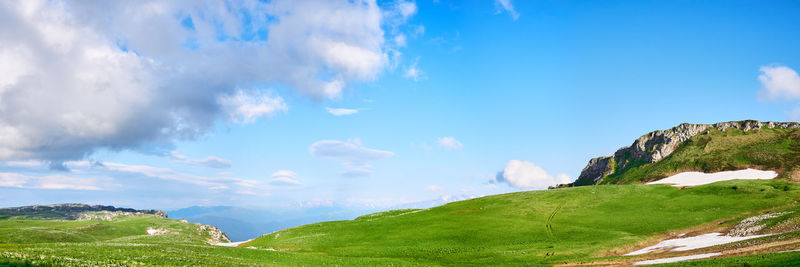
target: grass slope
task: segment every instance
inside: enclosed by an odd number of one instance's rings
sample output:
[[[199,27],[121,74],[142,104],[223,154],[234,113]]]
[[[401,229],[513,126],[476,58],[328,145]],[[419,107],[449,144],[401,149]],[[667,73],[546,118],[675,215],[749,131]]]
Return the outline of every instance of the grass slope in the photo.
[[[146,235],[145,229],[149,227],[165,229],[202,240],[195,231],[195,225],[183,223],[176,220],[165,220],[152,215],[123,216],[112,221],[92,220],[52,220],[30,219],[10,219],[0,220],[0,244],[27,244],[57,242],[88,242],[108,240],[117,238],[140,235]]]
[[[546,265],[587,262],[613,262],[631,258],[616,256],[679,230],[719,224],[730,226],[742,219],[767,210],[790,210],[796,212],[769,222],[770,229],[800,230],[800,210],[796,204],[800,197],[800,184],[778,181],[728,181],[685,189],[679,189],[664,185],[605,185],[512,193],[467,200],[425,210],[398,210],[365,215],[354,220],[317,223],[283,230],[260,238],[236,248],[212,246],[205,242],[210,237],[198,230],[199,225],[147,215],[119,217],[111,221],[90,220],[84,221],[38,220],[11,218],[0,220],[0,266],[53,265],[170,265],[239,266],[267,265],[292,266],[321,266],[325,265],[358,266],[391,265],[395,266],[512,265]],[[800,258],[800,253],[766,254],[773,262],[792,262]],[[712,259],[711,263],[759,262],[759,258],[741,257],[734,259]],[[145,233],[147,227],[169,230],[168,234],[150,236]],[[800,232],[793,232],[792,236],[800,237]]]
[[[712,127],[683,143],[674,152],[664,159],[655,163],[649,163],[633,161],[624,156],[618,163],[622,163],[622,168],[617,167],[614,173],[602,179],[600,184],[627,184],[654,181],[680,172],[691,171],[713,172],[751,168],[775,170],[779,172],[779,179],[791,179],[800,165],[800,130],[796,129],[765,128],[747,131],[731,128],[721,131]]]
[[[297,253],[222,247],[210,245],[206,241],[212,237],[200,229],[200,225],[148,215],[119,216],[110,221],[96,220],[46,220],[21,217],[7,217],[0,219],[0,266],[63,266],[67,265],[92,266],[115,265],[124,266],[147,265],[194,266],[244,266],[265,265],[298,266],[319,266],[329,264],[353,266],[386,264],[399,265],[414,265],[414,263],[401,260],[339,257],[332,257],[320,254],[308,253],[301,254]],[[167,234],[150,236],[146,232],[147,227],[168,230]]]
[[[800,198],[800,185],[778,181],[727,181],[682,190],[663,185],[605,185],[503,194],[453,203],[425,210],[397,211],[363,217],[350,221],[340,221],[312,224],[280,231],[264,236],[244,245],[302,253],[321,253],[332,256],[396,259],[427,265],[505,265],[554,264],[604,259],[676,230],[702,225],[725,219],[741,219],[758,211],[792,205]]]

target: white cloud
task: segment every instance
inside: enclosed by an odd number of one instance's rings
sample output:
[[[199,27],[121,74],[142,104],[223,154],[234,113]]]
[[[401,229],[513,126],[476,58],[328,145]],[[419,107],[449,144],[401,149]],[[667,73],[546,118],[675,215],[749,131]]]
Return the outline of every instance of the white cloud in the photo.
[[[448,137],[441,137],[437,139],[437,142],[439,146],[447,150],[458,150],[462,149],[463,145],[460,141],[451,136],[446,136]]]
[[[0,117],[0,160],[27,160],[65,161],[81,159],[101,148],[114,150],[139,149],[156,145],[164,149],[177,140],[188,140],[207,133],[220,118],[244,123],[288,110],[283,99],[276,95],[242,92],[237,89],[255,85],[286,84],[302,95],[317,99],[335,99],[340,97],[349,83],[374,80],[388,65],[387,46],[383,27],[397,28],[417,12],[414,2],[389,3],[384,10],[373,0],[319,0],[299,1],[283,0],[267,1],[247,0],[222,3],[211,1],[115,1],[87,2],[26,0],[0,2]],[[182,26],[182,21],[191,21],[191,27]]]
[[[187,164],[191,165],[222,169],[223,168],[231,168],[231,162],[225,159],[220,158],[212,156],[207,157],[202,159],[192,159],[184,155],[182,155],[174,151],[169,154],[175,160]]]
[[[532,189],[542,189],[559,184],[563,184],[571,182],[572,179],[567,175],[562,173],[554,177],[549,174],[542,168],[529,161],[510,160],[507,164],[503,171],[497,174],[494,182],[503,182],[517,188]]]
[[[357,109],[335,108],[334,108],[326,107],[326,111],[331,114],[335,116],[339,116],[350,115],[358,113],[360,111]]]
[[[800,77],[797,72],[790,68],[785,66],[763,66],[759,69],[761,73],[758,78],[761,83],[762,87],[761,95],[767,99],[772,100],[800,100]]]
[[[37,160],[25,160],[23,161],[10,161],[4,162],[5,165],[15,167],[42,167],[47,165],[45,162]]]
[[[420,57],[417,57],[412,65],[407,68],[404,74],[404,77],[416,81],[424,80],[426,77],[425,73],[420,69],[418,68],[418,64]]]
[[[29,177],[24,176],[20,174],[12,173],[0,173],[0,187],[22,187],[26,184],[27,184],[30,179]]]
[[[393,7],[389,9],[384,12],[384,17],[389,25],[394,28],[407,22],[409,18],[416,14],[418,10],[416,3],[413,1],[408,1],[400,0],[394,2],[390,5]]]
[[[513,5],[512,0],[495,0],[494,4],[495,4],[496,13],[499,14],[503,12],[507,12],[511,15],[512,19],[517,20],[519,16],[519,13],[515,10]]]
[[[399,2],[398,3],[398,8],[400,12],[400,13],[404,19],[409,19],[407,18],[413,15],[417,13],[417,8],[416,4],[412,1],[401,1]]]
[[[758,92],[761,99],[777,101],[785,101],[800,100],[800,75],[795,71],[789,67],[776,65],[777,66],[762,66],[760,69],[761,74],[757,77],[761,83],[761,90]],[[800,121],[800,104],[792,110],[787,112],[786,112],[789,119],[793,121]]]
[[[102,190],[96,179],[82,178],[76,178],[59,175],[37,176],[31,176],[14,173],[2,172],[0,175],[0,187],[14,187],[19,188],[42,189],[78,190]]]
[[[405,47],[407,44],[406,36],[403,34],[399,34],[394,37],[395,44],[399,47]]]
[[[260,117],[269,117],[278,112],[284,112],[288,111],[288,107],[281,96],[273,96],[272,92],[264,94],[258,91],[246,92],[242,90],[238,90],[235,94],[220,96],[218,100],[221,106],[227,113],[229,119],[234,122],[239,123],[249,123],[253,122]]]
[[[296,180],[296,175],[297,176],[295,172],[288,170],[280,170],[275,172],[271,175],[272,179],[271,179],[270,183],[276,185],[298,185],[302,184],[300,182]]]
[[[425,25],[420,25],[414,28],[413,36],[415,37],[415,38],[420,36],[424,34],[426,30],[427,29],[423,26]]]
[[[371,174],[371,167],[370,162],[394,156],[394,152],[364,147],[359,139],[351,139],[347,141],[329,140],[324,140],[316,142],[309,147],[310,154],[317,157],[321,157],[333,159],[341,161],[347,170],[342,174],[345,176],[367,176]]]
[[[153,178],[174,181],[201,186],[205,187],[210,190],[230,190],[234,192],[241,191],[250,191],[261,192],[268,195],[269,188],[264,185],[259,181],[226,176],[212,177],[183,173],[167,168],[163,168],[144,165],[132,165],[112,162],[94,163],[86,161],[73,161],[64,163],[67,167],[83,170],[103,170],[141,175]]]

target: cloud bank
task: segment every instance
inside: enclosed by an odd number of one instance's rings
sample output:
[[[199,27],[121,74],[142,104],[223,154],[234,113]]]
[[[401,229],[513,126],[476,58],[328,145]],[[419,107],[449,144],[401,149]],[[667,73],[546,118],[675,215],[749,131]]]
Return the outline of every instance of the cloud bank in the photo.
[[[192,159],[186,156],[174,151],[170,153],[170,157],[175,160],[179,162],[191,165],[222,169],[231,167],[231,161],[217,157],[211,156],[205,158],[199,159]]]
[[[390,151],[381,150],[369,148],[362,145],[360,139],[351,139],[346,141],[330,140],[324,140],[316,142],[310,146],[309,151],[312,156],[333,159],[341,161],[346,169],[342,176],[348,177],[367,176],[372,173],[370,162],[391,157],[395,154]]]
[[[0,172],[0,187],[9,187],[35,189],[73,190],[103,190],[96,179],[82,178],[76,178],[59,175],[36,176],[32,176],[15,173]]]
[[[413,2],[402,2],[381,7],[373,0],[354,0],[265,1],[247,0],[225,2],[205,1],[106,1],[99,2],[26,0],[0,2],[0,156],[0,161],[34,159],[56,162],[81,159],[99,149],[119,150],[160,148],[168,151],[173,141],[192,139],[209,131],[214,122],[221,119],[234,123],[248,123],[289,110],[281,95],[266,89],[265,84],[288,84],[296,93],[315,99],[338,99],[350,83],[373,80],[389,65],[388,48],[383,27],[397,28],[417,11]]]

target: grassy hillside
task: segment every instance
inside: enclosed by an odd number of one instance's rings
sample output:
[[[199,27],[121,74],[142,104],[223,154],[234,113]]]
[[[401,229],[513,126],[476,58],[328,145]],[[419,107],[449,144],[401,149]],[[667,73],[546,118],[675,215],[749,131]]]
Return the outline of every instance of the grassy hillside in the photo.
[[[163,220],[151,215],[137,215],[117,219],[113,221],[91,220],[76,221],[62,220],[16,219],[0,220],[0,244],[28,244],[54,242],[86,242],[101,241],[130,236],[145,235],[147,227],[168,229],[177,233],[194,237],[193,225],[173,220]]]
[[[781,175],[777,178],[787,180],[799,177],[795,173],[800,165],[800,130],[796,129],[764,128],[747,131],[731,128],[721,131],[712,127],[682,143],[671,155],[655,163],[647,163],[630,160],[629,155],[623,156],[620,162],[624,167],[615,169],[614,173],[601,179],[600,184],[627,184],[654,181],[684,171],[696,171],[711,172],[749,168],[776,170]]]
[[[55,266],[74,265],[89,266],[112,265],[129,266],[133,265],[234,266],[272,265],[293,266],[318,266],[327,264],[348,265],[369,265],[384,264],[407,265],[414,264],[402,260],[336,257],[310,253],[301,254],[295,253],[214,246],[208,243],[214,238],[208,229],[201,225],[163,218],[154,215],[132,214],[114,217],[110,220],[67,220],[35,219],[31,218],[52,217],[49,212],[46,217],[33,214],[22,216],[3,216],[0,220],[0,266]],[[148,235],[147,228],[163,230],[166,232],[158,235]]]
[[[748,242],[780,242],[778,249],[800,248],[800,211],[796,204],[800,197],[800,185],[781,181],[729,181],[683,189],[662,185],[604,185],[504,194],[457,202],[425,210],[398,210],[365,215],[354,220],[318,223],[282,230],[237,247],[221,247],[208,244],[209,235],[197,225],[150,215],[119,216],[109,220],[41,220],[16,217],[0,219],[0,265],[108,265],[175,265],[246,266],[259,265],[304,266],[338,265],[344,266],[387,265],[401,266],[506,265],[549,265],[586,262],[630,262],[647,256],[622,257],[618,256],[678,231],[732,226],[742,219],[768,210],[793,211],[789,215],[771,220],[766,231],[791,232],[771,240]],[[800,253],[765,254],[776,263],[800,259]],[[733,259],[715,259],[711,262],[759,262],[758,258],[741,257]],[[147,235],[146,228],[164,229],[167,233],[159,235]]]
[[[244,245],[307,254],[323,254],[332,256],[395,259],[427,265],[506,265],[553,264],[611,259],[637,246],[678,230],[717,223],[734,224],[743,218],[768,209],[792,207],[800,197],[800,185],[778,181],[727,181],[682,190],[663,185],[605,185],[503,194],[453,203],[425,210],[402,210],[363,216],[354,220],[312,224],[280,231],[262,237]]]

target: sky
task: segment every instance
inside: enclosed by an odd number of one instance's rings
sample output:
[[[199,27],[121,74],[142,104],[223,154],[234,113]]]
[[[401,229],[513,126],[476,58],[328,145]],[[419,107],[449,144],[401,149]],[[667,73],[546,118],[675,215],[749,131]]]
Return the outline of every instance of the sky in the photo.
[[[430,1],[318,0],[298,1],[25,1],[0,2],[0,206],[64,203],[86,203],[162,209],[219,205],[285,208],[327,206],[383,208],[423,205],[524,190],[539,190],[575,179],[590,158],[609,155],[645,133],[683,123],[711,123],[735,120],[800,121],[800,4],[796,1]]]

